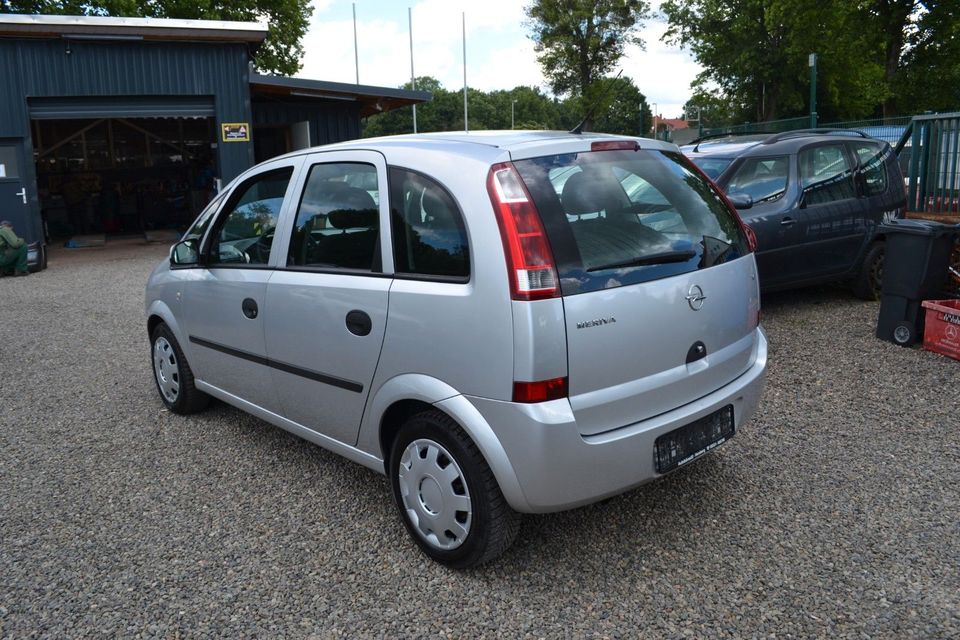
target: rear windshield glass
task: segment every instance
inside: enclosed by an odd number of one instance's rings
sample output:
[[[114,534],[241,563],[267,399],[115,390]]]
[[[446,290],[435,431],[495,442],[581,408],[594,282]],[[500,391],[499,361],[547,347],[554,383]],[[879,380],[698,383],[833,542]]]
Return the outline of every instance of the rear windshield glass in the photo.
[[[656,151],[604,151],[550,156],[514,162],[541,215],[559,271],[563,296],[648,281],[689,272],[737,259],[747,253],[746,243],[738,222],[706,181],[688,167],[679,153]]]

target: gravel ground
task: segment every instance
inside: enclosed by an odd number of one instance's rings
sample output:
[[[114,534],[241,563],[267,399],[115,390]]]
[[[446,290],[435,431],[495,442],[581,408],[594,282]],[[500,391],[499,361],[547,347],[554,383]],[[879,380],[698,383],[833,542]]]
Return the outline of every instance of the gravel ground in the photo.
[[[822,288],[767,297],[763,317],[772,344],[768,384],[759,414],[719,453],[626,495],[575,511],[526,518],[518,542],[499,562],[468,572],[453,572],[426,560],[407,537],[392,505],[386,479],[224,405],[187,419],[164,412],[151,379],[142,308],[144,279],[166,248],[128,242],[97,250],[54,251],[47,272],[0,282],[0,637],[471,637],[959,637],[960,631],[960,436],[957,428],[960,363],[916,349],[902,349],[873,338],[878,304],[858,302],[840,289]]]

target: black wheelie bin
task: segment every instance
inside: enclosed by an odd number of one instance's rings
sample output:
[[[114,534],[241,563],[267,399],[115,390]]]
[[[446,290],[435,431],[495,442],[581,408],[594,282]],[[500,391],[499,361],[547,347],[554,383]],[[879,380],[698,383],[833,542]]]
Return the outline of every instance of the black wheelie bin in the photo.
[[[946,280],[951,250],[958,233],[959,227],[926,220],[898,219],[881,225],[879,232],[886,236],[886,248],[883,268],[881,304],[877,327],[877,337],[902,346],[912,345],[922,337],[924,316],[921,304],[923,300],[941,297]]]

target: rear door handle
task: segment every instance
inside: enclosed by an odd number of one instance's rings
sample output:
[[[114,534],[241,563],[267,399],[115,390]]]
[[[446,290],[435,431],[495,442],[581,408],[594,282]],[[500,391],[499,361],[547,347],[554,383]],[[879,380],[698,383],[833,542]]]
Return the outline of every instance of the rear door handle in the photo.
[[[242,301],[242,311],[245,316],[250,319],[256,319],[258,315],[258,306],[255,300],[251,298],[247,298]]]
[[[797,221],[790,217],[784,217],[781,222],[782,227],[783,226],[790,226],[796,223],[796,222]]]
[[[372,320],[368,314],[359,310],[351,310],[346,316],[345,321],[347,329],[352,333],[358,336],[365,336],[371,333],[372,327]]]

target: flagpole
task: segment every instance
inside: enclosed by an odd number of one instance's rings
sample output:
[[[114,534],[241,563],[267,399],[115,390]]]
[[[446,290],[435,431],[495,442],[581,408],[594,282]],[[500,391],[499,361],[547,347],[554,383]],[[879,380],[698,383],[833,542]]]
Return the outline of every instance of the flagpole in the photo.
[[[468,105],[467,88],[466,47],[465,24],[465,12],[462,13],[463,35],[463,59],[464,81],[464,128],[465,132],[469,132],[468,121]]]
[[[354,38],[355,60],[356,82],[359,86],[359,77],[358,54],[357,34],[356,17],[356,5],[354,2],[352,6],[353,10],[353,26]]]
[[[408,7],[408,19],[409,29],[410,51],[411,80],[412,90],[416,91],[416,84],[414,68],[413,42],[412,29],[412,8]],[[415,102],[412,106],[413,112],[413,133],[417,134],[417,112],[416,105]]]

